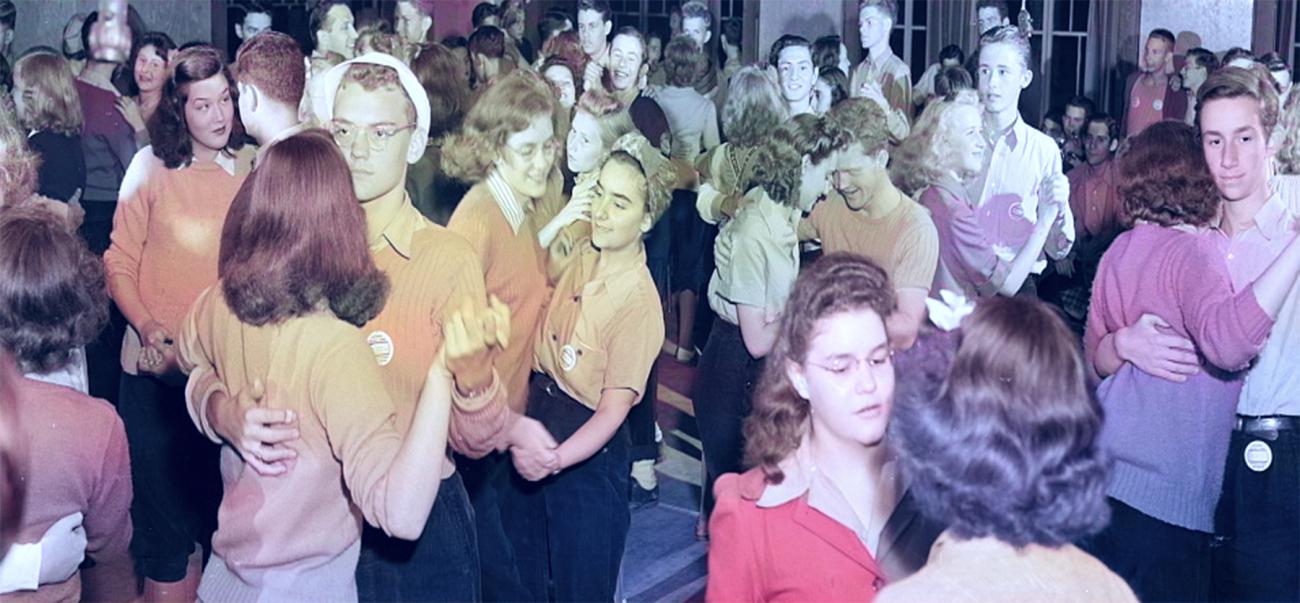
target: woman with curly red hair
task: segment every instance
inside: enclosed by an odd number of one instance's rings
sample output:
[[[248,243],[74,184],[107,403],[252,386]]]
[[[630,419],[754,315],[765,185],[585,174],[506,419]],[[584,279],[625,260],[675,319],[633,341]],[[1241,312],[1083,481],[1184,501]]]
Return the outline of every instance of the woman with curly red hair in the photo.
[[[1243,371],[1261,350],[1284,299],[1300,272],[1300,243],[1292,242],[1257,281],[1235,294],[1223,256],[1212,237],[1200,231],[1219,215],[1220,198],[1195,129],[1180,122],[1159,122],[1142,131],[1119,161],[1124,219],[1134,227],[1118,237],[1101,260],[1094,285],[1084,341],[1089,366],[1105,379],[1097,392],[1108,417],[1101,438],[1116,460],[1109,489],[1113,517],[1109,527],[1089,543],[1090,551],[1127,580],[1141,600],[1202,600],[1208,596],[1209,546],[1215,527],[1215,514]],[[1193,342],[1202,370],[1178,383],[1155,376],[1119,359],[1106,337],[1148,313],[1165,319],[1173,333]]]

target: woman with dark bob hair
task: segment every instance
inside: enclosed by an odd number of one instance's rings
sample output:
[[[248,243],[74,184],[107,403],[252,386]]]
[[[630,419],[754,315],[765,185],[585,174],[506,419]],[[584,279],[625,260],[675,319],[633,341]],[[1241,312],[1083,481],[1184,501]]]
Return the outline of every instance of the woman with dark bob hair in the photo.
[[[925,536],[927,521],[898,521],[909,513],[901,500],[903,492],[884,440],[894,396],[895,368],[884,320],[898,307],[894,291],[884,270],[860,256],[838,253],[823,257],[798,278],[780,321],[778,332],[755,396],[753,411],[744,426],[746,465],[753,467],[743,474],[729,473],[718,478],[710,527],[708,601],[793,601],[870,600],[886,582],[916,570],[938,529]],[[912,562],[900,558],[918,548],[922,557]],[[906,540],[922,539],[922,547],[911,547]]]
[[[175,340],[185,313],[205,288],[216,282],[219,234],[230,204],[246,175],[254,155],[251,146],[235,153],[243,134],[237,115],[235,85],[219,53],[208,45],[181,50],[175,57],[157,112],[149,123],[152,145],[137,152],[127,169],[120,188],[109,247],[104,256],[110,293],[130,326],[124,339],[118,411],[125,422],[134,460],[132,467],[136,489],[133,516],[136,532],[131,544],[140,574],[145,578],[145,596],[193,600],[199,574],[188,570],[188,559],[197,543],[206,543],[214,528],[220,493],[216,447],[194,431],[184,410],[184,384],[176,377]]]
[[[103,579],[91,580],[72,572],[39,587],[35,596],[41,600],[79,599],[83,592],[89,599],[130,600],[136,595],[128,587],[111,592],[89,586],[134,585],[130,555],[132,484],[126,434],[122,421],[107,402],[87,396],[84,365],[74,362],[81,356],[81,347],[95,338],[107,320],[108,304],[102,267],[51,202],[0,210],[0,355],[12,355],[22,376],[15,375],[10,384],[15,396],[14,414],[3,416],[3,422],[23,425],[22,431],[12,434],[34,462],[15,468],[0,466],[8,480],[20,483],[27,491],[26,507],[17,526],[0,526],[19,543],[35,543],[63,517],[77,513],[84,515],[85,552],[95,568],[85,570]]]
[[[1258,280],[1234,295],[1223,253],[1211,233],[1200,232],[1218,215],[1219,198],[1195,129],[1180,122],[1160,122],[1144,130],[1120,159],[1120,192],[1123,198],[1123,218],[1134,226],[1119,236],[1101,259],[1092,294],[1084,341],[1089,366],[1105,379],[1097,390],[1107,418],[1101,441],[1116,460],[1108,489],[1113,518],[1108,528],[1087,544],[1090,551],[1128,581],[1141,600],[1203,600],[1208,597],[1209,545],[1215,526],[1214,518],[1244,370],[1259,352],[1300,269],[1300,244],[1293,240]],[[1202,370],[1178,382],[1151,375],[1118,357],[1112,334],[1146,315],[1155,315],[1167,323],[1170,332],[1193,342]]]
[[[1109,515],[1105,500],[1106,463],[1097,441],[1102,428],[1102,412],[1090,389],[1087,372],[1071,331],[1050,307],[1032,299],[1017,297],[985,299],[963,323],[951,369],[942,383],[900,389],[890,428],[890,441],[897,453],[910,492],[926,515],[950,524],[934,545],[927,564],[918,573],[885,589],[877,601],[1137,601],[1122,579],[1070,542],[1100,531]]]
[[[363,519],[393,536],[410,540],[420,536],[441,483],[450,412],[451,379],[444,362],[433,362],[407,434],[396,431],[394,406],[382,381],[375,355],[358,329],[383,309],[389,283],[371,259],[362,209],[354,194],[349,169],[329,133],[312,129],[271,145],[235,198],[221,233],[219,283],[203,293],[188,314],[180,340],[182,366],[214,369],[230,392],[262,393],[264,383],[275,383],[275,401],[296,417],[295,467],[286,474],[268,477],[250,468],[229,443],[221,449],[224,489],[211,556],[198,591],[202,600],[357,600],[356,571]]]

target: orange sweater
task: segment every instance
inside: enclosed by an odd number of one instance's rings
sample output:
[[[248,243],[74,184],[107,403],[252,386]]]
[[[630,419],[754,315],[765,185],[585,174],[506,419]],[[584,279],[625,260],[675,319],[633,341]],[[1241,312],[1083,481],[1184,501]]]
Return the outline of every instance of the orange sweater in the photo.
[[[518,232],[514,232],[486,183],[480,182],[470,189],[451,217],[448,228],[464,237],[477,254],[483,267],[487,292],[498,297],[509,306],[511,313],[511,329],[509,345],[497,355],[495,366],[504,383],[510,408],[520,414],[525,410],[528,394],[528,380],[533,364],[534,338],[551,290],[546,275],[546,252],[538,244],[537,233],[555,214],[564,201],[558,189],[558,178],[552,178],[552,184],[545,201],[530,203],[521,199],[527,214]]]
[[[201,292],[217,281],[217,263],[221,232],[229,208],[249,170],[255,150],[247,146],[233,162],[234,174],[218,163],[206,162],[171,170],[147,147],[138,152],[128,168],[121,187],[111,235],[111,245],[104,255],[109,287],[115,301],[128,318],[139,324],[152,320],[159,322],[176,338],[185,313]],[[124,371],[135,374],[139,349],[129,333],[122,357]]]

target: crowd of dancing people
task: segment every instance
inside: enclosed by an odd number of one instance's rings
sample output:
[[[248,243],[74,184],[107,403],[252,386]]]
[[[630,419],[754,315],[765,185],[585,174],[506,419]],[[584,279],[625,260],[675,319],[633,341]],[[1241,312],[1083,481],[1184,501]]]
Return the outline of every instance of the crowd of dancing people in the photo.
[[[0,362],[0,601],[614,601],[623,597],[631,509],[656,501],[658,365],[695,364],[691,401],[703,453],[698,539],[709,541],[707,601],[1300,601],[1300,286],[1300,103],[1286,61],[1275,53],[1180,47],[1171,31],[1152,30],[1113,114],[1080,95],[1033,127],[1020,113],[1020,95],[1036,78],[1029,26],[996,0],[976,2],[978,47],[946,46],[919,80],[890,47],[896,0],[858,0],[857,25],[865,59],[855,67],[840,36],[781,35],[757,64],[740,60],[745,27],[694,0],[675,8],[670,32],[618,27],[606,0],[584,0],[528,18],[526,0],[479,4],[468,37],[435,38],[438,3],[398,0],[386,21],[331,0],[311,7],[307,45],[280,31],[266,6],[246,1],[235,53],[151,29],[133,8],[70,16],[60,44],[14,51],[15,4],[0,0]]]

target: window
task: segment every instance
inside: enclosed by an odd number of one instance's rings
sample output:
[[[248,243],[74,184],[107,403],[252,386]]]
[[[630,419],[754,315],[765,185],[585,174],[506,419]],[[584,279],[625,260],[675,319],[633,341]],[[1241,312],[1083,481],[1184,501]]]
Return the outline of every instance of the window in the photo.
[[[1039,123],[1041,116],[1053,109],[1061,109],[1063,104],[1075,95],[1084,93],[1088,27],[1092,0],[1028,0],[1026,7],[1034,21],[1033,37],[1031,42],[1036,60],[1034,83],[1022,101],[1022,107],[1031,123]],[[1011,21],[1017,22],[1014,14]]]
[[[911,69],[913,81],[919,80],[928,66],[926,55],[928,0],[899,0],[897,4],[898,14],[890,39],[891,48]]]

